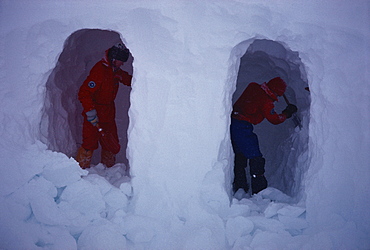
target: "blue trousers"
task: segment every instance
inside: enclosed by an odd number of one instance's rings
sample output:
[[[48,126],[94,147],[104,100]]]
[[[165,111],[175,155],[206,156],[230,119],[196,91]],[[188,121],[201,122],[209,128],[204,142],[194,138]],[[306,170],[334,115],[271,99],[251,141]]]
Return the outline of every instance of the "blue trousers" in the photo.
[[[253,131],[253,125],[246,121],[237,120],[232,118],[231,120],[231,124],[230,128],[232,145],[235,153],[236,154],[242,153],[246,158],[251,159],[258,157],[263,157],[259,147],[258,137]]]

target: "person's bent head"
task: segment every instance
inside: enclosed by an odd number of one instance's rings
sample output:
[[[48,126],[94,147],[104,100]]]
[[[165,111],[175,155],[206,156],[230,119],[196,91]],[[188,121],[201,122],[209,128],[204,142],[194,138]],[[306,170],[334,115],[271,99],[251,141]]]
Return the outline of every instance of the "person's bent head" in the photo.
[[[278,77],[271,79],[267,84],[268,88],[278,96],[282,96],[285,92],[287,85],[284,80],[279,77]]]

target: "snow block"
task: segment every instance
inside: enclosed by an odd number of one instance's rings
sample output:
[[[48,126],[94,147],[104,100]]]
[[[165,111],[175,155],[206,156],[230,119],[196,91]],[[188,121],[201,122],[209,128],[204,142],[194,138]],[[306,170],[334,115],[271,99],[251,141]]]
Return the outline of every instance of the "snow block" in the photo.
[[[252,221],[245,217],[241,216],[236,216],[238,217],[228,219],[226,223],[226,235],[229,245],[233,246],[237,239],[249,235],[253,231],[254,227],[254,225]]]
[[[78,249],[88,250],[95,249],[97,250],[102,249],[126,249],[126,238],[121,234],[119,229],[117,225],[108,222],[104,220],[105,221],[98,221],[91,225],[85,228],[85,229],[82,233],[78,239],[77,244]]]

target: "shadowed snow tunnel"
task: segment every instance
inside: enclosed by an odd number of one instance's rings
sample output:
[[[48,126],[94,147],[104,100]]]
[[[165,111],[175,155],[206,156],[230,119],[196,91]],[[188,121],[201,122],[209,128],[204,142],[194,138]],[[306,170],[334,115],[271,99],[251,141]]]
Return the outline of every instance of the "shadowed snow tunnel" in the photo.
[[[0,202],[0,249],[286,249],[370,249],[370,217],[368,212],[370,145],[370,70],[369,1],[303,1],[240,1],[236,0],[194,1],[145,0],[105,1],[34,0],[30,1],[0,1],[0,50],[0,157],[1,161]],[[232,195],[233,164],[234,156],[230,139],[230,121],[233,102],[250,82],[263,83],[278,75],[288,83],[287,98],[298,107],[297,115],[303,126],[296,126],[292,118],[277,126],[265,121],[255,127],[266,162],[266,175],[270,187],[256,195]],[[129,74],[133,73],[132,88],[120,86],[116,101],[118,130],[122,148],[117,158],[118,164],[108,170],[100,163],[99,151],[94,153],[93,167],[84,171],[73,158],[82,140],[82,107],[77,98],[78,90],[94,64],[102,58],[105,50],[118,42],[126,44],[135,58],[130,57],[126,66]],[[287,105],[282,97],[275,108],[280,113]]]
[[[275,77],[279,76],[287,82],[286,96],[290,102],[298,106],[297,119],[301,120],[301,127],[296,124],[292,118],[279,125],[274,125],[265,120],[254,127],[254,132],[258,135],[261,150],[266,160],[266,176],[269,182],[269,185],[278,189],[289,195],[294,197],[300,193],[302,184],[303,176],[307,170],[309,164],[308,159],[308,132],[310,97],[309,92],[305,89],[308,85],[304,66],[301,61],[298,52],[294,52],[287,48],[282,43],[264,39],[252,39],[239,44],[234,50],[240,53],[239,51],[247,51],[240,57],[240,64],[236,82],[236,89],[233,96],[233,103],[236,101],[250,82],[256,82],[260,84],[266,82]],[[280,97],[278,102],[275,102],[276,110],[279,114],[287,105],[283,97]]]
[[[263,83],[277,76],[282,77],[288,84],[286,95],[292,104],[296,104],[299,109],[297,116],[301,121],[302,127],[298,126],[290,119],[279,125],[273,125],[265,120],[254,128],[259,138],[261,151],[266,159],[266,176],[269,181],[269,185],[278,189],[291,196],[295,197],[300,193],[303,177],[308,167],[308,131],[310,98],[309,93],[305,88],[307,84],[306,74],[298,53],[285,48],[283,44],[274,41],[262,39],[252,39],[236,45],[234,52],[247,51],[240,58],[240,63],[236,81],[236,88],[233,98],[233,104],[250,82]],[[83,29],[75,32],[66,40],[63,50],[54,69],[51,73],[46,84],[46,96],[41,129],[44,141],[51,150],[62,152],[70,157],[75,156],[76,151],[82,142],[82,115],[81,117],[82,107],[76,96],[80,86],[88,74],[93,65],[103,57],[104,51],[116,43],[121,41],[119,34],[113,31],[93,29]],[[116,118],[122,151],[117,155],[117,161],[129,165],[126,155],[127,139],[127,130],[129,122],[128,111],[130,104],[130,88],[121,85],[116,100],[117,113]],[[282,96],[276,104],[276,111],[280,113],[287,106]],[[132,55],[122,68],[132,74]],[[94,154],[92,164],[98,164],[100,159],[100,147]]]
[[[94,29],[82,29],[71,34],[64,44],[63,50],[59,57],[56,66],[51,73],[46,83],[46,96],[41,128],[43,136],[43,142],[47,144],[49,149],[64,153],[70,157],[75,156],[77,149],[82,143],[82,125],[83,121],[82,112],[82,106],[78,99],[77,95],[80,87],[94,65],[103,57],[106,50],[118,42],[122,42],[118,33],[113,31]],[[129,164],[126,156],[127,138],[127,130],[129,122],[128,113],[130,102],[130,88],[122,85],[119,89],[116,100],[116,119],[121,147],[121,151],[117,156],[117,162]],[[130,54],[129,60],[121,67],[131,75],[133,70],[132,65],[133,58]],[[96,164],[100,162],[100,146],[93,156],[92,163]]]

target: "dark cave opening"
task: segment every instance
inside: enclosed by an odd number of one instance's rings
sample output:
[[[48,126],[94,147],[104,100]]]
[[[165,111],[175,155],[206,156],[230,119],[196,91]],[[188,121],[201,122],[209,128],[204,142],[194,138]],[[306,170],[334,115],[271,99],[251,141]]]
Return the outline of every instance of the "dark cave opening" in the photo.
[[[307,86],[307,79],[303,63],[299,57],[299,53],[292,51],[281,43],[275,41],[264,39],[252,39],[238,45],[236,49],[240,50],[244,49],[245,53],[240,55],[240,62],[237,75],[235,91],[233,95],[232,102],[236,101],[250,82],[256,82],[260,84],[267,82],[271,79],[278,76],[285,80],[288,86],[286,91],[286,95],[289,101],[298,107],[297,117],[301,120],[302,128],[296,126],[292,119],[288,120],[283,123],[278,125],[274,125],[265,120],[259,124],[254,126],[254,131],[257,135],[259,140],[260,148],[266,160],[265,175],[268,180],[270,186],[276,188],[290,196],[295,197],[301,195],[303,177],[308,167],[308,133],[310,98],[310,93],[305,89]],[[277,103],[275,101],[275,111],[280,114],[287,104],[282,96]]]
[[[61,152],[70,157],[74,157],[82,142],[82,126],[83,118],[81,114],[82,110],[82,106],[78,99],[77,94],[80,87],[94,65],[97,62],[103,57],[106,50],[115,44],[122,41],[119,33],[110,30],[90,29],[81,29],[71,34],[65,41],[63,50],[60,55],[55,67],[50,74],[46,84],[46,91],[45,102],[41,124],[41,129],[42,141],[47,144],[50,150]],[[130,88],[124,86],[120,86],[116,99],[116,120],[121,147],[121,151],[117,155],[117,162],[123,163],[128,165],[128,161],[126,155],[127,141],[127,131],[129,123],[128,111],[130,104]],[[133,59],[131,54],[128,60],[121,68],[132,75],[133,69],[132,63]],[[100,147],[94,154],[92,163],[96,164],[100,162]]]

